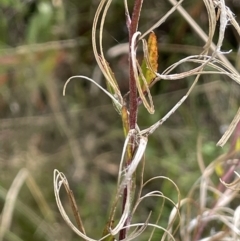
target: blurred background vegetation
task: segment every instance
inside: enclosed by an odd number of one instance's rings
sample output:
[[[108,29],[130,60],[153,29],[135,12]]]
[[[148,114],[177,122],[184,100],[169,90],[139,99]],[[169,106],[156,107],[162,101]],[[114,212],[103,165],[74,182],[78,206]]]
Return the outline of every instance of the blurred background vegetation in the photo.
[[[68,85],[66,97],[62,96],[63,85],[69,77],[80,74],[92,77],[104,86],[104,80],[97,68],[91,46],[91,29],[93,17],[99,1],[57,0],[0,0],[0,210],[2,210],[9,189],[14,179],[22,168],[26,168],[30,174],[25,183],[19,191],[16,204],[12,214],[12,223],[3,240],[42,240],[79,240],[63,221],[57,209],[53,189],[53,170],[56,168],[66,174],[75,195],[86,230],[91,230],[92,237],[99,238],[107,218],[108,206],[114,193],[119,162],[124,139],[120,120],[109,99],[91,84],[82,80],[74,80]],[[228,146],[223,149],[215,146],[227,124],[231,121],[239,106],[240,92],[236,85],[226,77],[216,76],[202,76],[197,86],[190,97],[172,117],[152,136],[146,154],[146,179],[156,175],[164,175],[173,179],[178,185],[184,198],[192,184],[200,175],[196,155],[197,140],[201,134],[203,142],[202,151],[206,165],[220,154],[228,151]],[[178,60],[189,55],[199,53],[204,43],[176,11],[156,32],[159,42],[159,73]],[[141,106],[138,119],[141,127],[147,127],[159,119],[172,108],[177,101],[185,94],[192,78],[172,82],[163,81],[154,86],[153,91],[156,113],[150,117]],[[104,40],[104,48],[106,52],[112,47],[127,42],[128,37],[122,0],[114,0],[105,23]],[[144,31],[168,11],[172,5],[167,1],[149,0],[144,2],[139,30]],[[122,92],[126,94],[128,87],[127,56],[124,52],[116,56],[107,56],[119,83]],[[208,32],[208,21],[203,1],[186,0],[183,5],[204,30]],[[239,39],[233,29],[229,27],[226,33],[223,50],[234,50],[228,56],[234,66],[239,67],[238,55]],[[236,20],[240,21],[240,1],[229,0],[225,2],[236,15]],[[157,184],[166,195],[174,199],[176,195],[166,181]],[[154,208],[155,203],[146,203],[139,216]],[[185,64],[181,70],[188,70],[193,66]],[[62,195],[69,210],[67,197]],[[134,1],[128,1],[131,8]]]

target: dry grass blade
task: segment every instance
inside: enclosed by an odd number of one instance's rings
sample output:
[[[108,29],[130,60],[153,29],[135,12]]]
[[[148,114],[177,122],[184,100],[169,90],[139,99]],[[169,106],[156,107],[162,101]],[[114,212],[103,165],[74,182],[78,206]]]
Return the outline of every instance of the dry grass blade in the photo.
[[[208,37],[205,32],[202,29],[196,22],[182,6],[178,6],[177,10],[179,11],[179,12],[189,24],[193,29],[200,37],[204,42],[209,43],[211,42],[210,47],[212,51],[214,51],[218,48],[217,47],[214,43],[210,41],[212,34],[213,33],[210,33]],[[217,55],[221,61],[222,61],[227,65],[229,69],[236,74],[238,74],[237,70],[233,67],[233,66],[224,55],[217,53]],[[178,1],[174,0],[169,0],[170,3],[174,5],[176,5]],[[206,49],[206,48],[208,45],[209,44],[205,45],[205,51],[208,52]],[[206,5],[206,9],[207,8],[212,5]],[[212,12],[211,9],[209,10],[210,14]],[[212,27],[212,30],[216,29],[214,28],[216,27]],[[217,5],[215,0],[215,6]],[[209,1],[205,1],[203,2],[207,2]],[[213,20],[212,23],[214,24]],[[211,31],[211,29],[209,30]]]
[[[124,227],[126,221],[129,215],[131,206],[131,182],[129,181],[125,186],[127,189],[127,193],[128,193],[125,204],[123,212],[119,221],[117,225],[111,230],[110,231],[111,235],[113,235],[113,236],[119,233]]]
[[[211,61],[215,61],[215,58],[211,56],[203,55],[192,55],[194,56],[189,56],[185,58],[180,60],[169,67],[161,74],[157,73],[157,76],[154,81],[153,84],[157,81],[162,80],[160,79],[167,80],[177,80],[181,79],[195,75],[201,74],[204,67],[212,63],[211,62]],[[181,64],[185,63],[188,62],[194,62],[199,64],[199,66],[188,71],[183,72],[174,74],[170,74],[173,70]]]
[[[144,225],[143,225],[138,226],[137,224],[135,230],[128,235],[126,239],[123,239],[127,241],[133,240],[143,233],[146,228],[147,228],[151,214],[151,212],[146,220]],[[124,228],[128,229],[132,227],[134,227],[130,224],[124,227]]]
[[[197,75],[197,78],[196,76],[195,80],[192,85],[188,91],[185,96],[183,96],[177,104],[161,119],[157,122],[148,128],[144,130],[140,131],[141,135],[147,136],[151,134],[171,116],[182,104],[188,97],[191,92],[197,83],[200,76],[201,75]]]
[[[215,9],[214,5],[212,1],[204,0],[204,4],[205,4],[208,15],[209,25],[209,34],[208,39],[204,47],[204,54],[207,54],[211,48],[213,38],[215,31],[217,19],[216,18]],[[198,30],[198,25],[197,28]],[[192,22],[191,20],[190,22]],[[201,35],[201,32],[200,33]]]
[[[125,140],[122,152],[121,159],[119,166],[118,176],[117,185],[118,189],[117,191],[117,195],[116,195],[112,205],[111,208],[110,214],[109,216],[109,220],[114,220],[114,218],[116,211],[119,200],[122,194],[122,189],[120,188],[120,184],[122,180],[122,177],[125,171],[126,170],[123,170],[124,159],[126,154],[127,146],[129,145],[129,141],[131,137],[135,138],[136,132],[135,130],[130,130],[127,135],[125,139]]]
[[[218,5],[220,9],[221,13],[220,14],[220,21],[219,34],[217,46],[217,50],[216,51],[220,53],[221,53],[221,48],[223,43],[226,27],[228,22],[226,9],[225,2],[224,0],[219,0]]]
[[[216,59],[212,56],[209,56],[199,55],[197,56],[191,56],[181,60],[171,66],[166,70],[165,69],[164,74],[157,74],[158,77],[155,79],[153,84],[160,79],[173,80],[181,79],[192,75],[197,75],[194,82],[193,83],[189,90],[171,110],[160,120],[150,127],[146,129],[141,131],[141,135],[150,135],[171,116],[182,104],[187,98],[197,83],[200,76],[200,74],[207,74],[205,73],[211,74],[215,73],[227,75],[239,84],[240,84],[239,80],[240,76],[239,74],[232,71],[232,70],[226,63]],[[177,74],[169,74],[169,72],[175,69],[178,65],[188,61],[201,64],[197,67],[189,71]],[[229,132],[227,130],[226,136],[230,136],[237,123],[240,118],[240,115],[238,111],[230,127]],[[203,68],[207,65],[219,71],[203,71]],[[217,65],[212,63],[211,61],[215,61],[217,64],[222,65],[224,68],[221,67]],[[203,58],[202,60],[198,59],[199,57]],[[228,72],[224,69],[225,68],[227,68]]]
[[[59,193],[62,186],[63,185],[69,190],[70,190],[68,182],[64,174],[59,172],[58,170],[54,170],[54,191],[57,205],[61,214],[63,218],[67,224],[74,232],[85,240],[90,241],[96,241],[93,239],[89,238],[86,234],[82,232],[72,223],[67,214],[61,202],[60,196]]]
[[[215,182],[210,179],[214,178],[216,165],[221,163],[225,163],[228,159],[233,157],[234,153],[228,153],[219,157],[215,160],[207,167],[203,171],[202,175],[199,179],[193,186],[188,196],[189,204],[192,202],[194,209],[188,205],[186,214],[182,213],[182,221],[180,228],[180,232],[183,239],[188,241],[195,240],[201,240],[202,235],[205,229],[209,222],[214,222],[216,221],[222,223],[226,228],[225,232],[221,232],[220,227],[215,227],[214,232],[220,234],[227,240],[235,240],[233,237],[240,234],[240,230],[238,226],[234,224],[235,220],[234,215],[235,211],[229,207],[231,207],[231,203],[239,194],[239,182],[233,182],[233,188],[224,190],[224,192],[219,189]],[[213,197],[216,199],[213,203],[209,201],[209,197]],[[196,195],[200,195],[198,199],[196,199]],[[208,236],[205,240],[210,240]],[[195,201],[199,199],[199,202]],[[197,209],[194,211],[192,210]]]
[[[7,230],[10,228],[12,219],[13,212],[18,194],[28,175],[28,173],[27,169],[24,168],[20,170],[14,180],[7,194],[5,203],[2,211],[0,223],[0,241],[2,241]]]
[[[133,175],[135,172],[139,164],[142,159],[143,155],[144,155],[148,140],[144,137],[140,137],[140,139],[139,144],[135,153],[133,159],[131,163],[127,168],[126,172],[124,176],[124,178],[121,183],[119,187],[119,192],[121,195],[121,193],[126,185],[127,185],[127,183],[131,182]]]
[[[148,128],[144,130],[141,131],[141,135],[147,136],[151,134],[171,116],[182,104],[187,98],[187,96],[183,96],[180,100],[166,115],[160,120]]]
[[[163,241],[169,234],[172,238],[173,236],[177,230],[180,224],[180,222],[178,224],[174,230],[172,230],[173,225],[177,217],[179,217],[179,221],[180,219],[179,207],[180,203],[180,192],[176,184],[170,179],[166,177],[162,176],[158,176],[150,179],[145,182],[141,187],[140,194],[136,201],[132,211],[131,216],[133,216],[139,206],[143,201],[143,200],[151,198],[159,198],[163,199],[163,201],[160,208],[158,208],[158,214],[153,226],[153,229],[150,236],[149,237],[149,241],[151,240],[154,234],[155,230],[159,228],[161,229],[163,228],[158,225],[158,223],[162,215],[162,213],[164,206],[165,200],[166,200],[174,206],[173,210],[174,210],[169,217],[168,225],[166,229],[163,229],[167,231],[163,234],[162,239]],[[161,192],[157,190],[149,192],[141,197],[141,193],[144,187],[151,182],[155,181],[160,179],[164,179],[172,183],[178,194],[178,199],[177,204],[172,200],[166,196]],[[148,223],[148,227],[152,225],[152,223]]]
[[[143,228],[146,229],[146,227],[150,227],[161,230],[168,236],[168,240],[176,241],[175,240],[175,239],[173,235],[166,229],[162,227],[159,225],[158,225],[151,223],[147,223],[147,221],[144,223],[137,223],[131,224],[123,228],[128,228],[135,227],[139,228],[139,226],[142,234],[142,230],[141,227],[145,227]],[[130,234],[130,237],[125,239],[122,240],[124,241],[128,241],[133,239]],[[140,233],[135,237],[135,238],[140,235]],[[164,241],[163,237],[161,240],[162,241]]]
[[[140,137],[140,139],[138,147],[131,163],[125,171],[125,174],[123,179],[119,185],[117,196],[116,195],[117,200],[122,196],[122,193],[125,187],[127,188],[127,197],[122,215],[119,222],[113,230],[112,229],[110,234],[115,235],[123,228],[124,228],[125,221],[126,221],[129,215],[132,201],[132,182],[133,176],[142,158],[146,148],[147,143],[147,139],[144,137]],[[130,135],[128,139],[127,137],[125,143],[123,150],[123,154],[126,150],[126,146],[130,137]],[[116,200],[114,207],[115,206],[117,202]],[[119,172],[122,172],[120,168]],[[122,157],[123,159],[123,155],[122,154]]]
[[[134,130],[130,130],[127,136],[126,137],[125,142],[123,147],[121,159],[119,167],[118,179],[117,186],[118,188],[116,196],[111,208],[110,217],[109,215],[109,220],[114,220],[114,218],[118,202],[123,193],[124,188],[127,187],[127,194],[128,192],[125,208],[123,212],[122,216],[118,224],[111,232],[112,235],[115,235],[122,229],[129,214],[132,201],[132,186],[131,181],[136,170],[140,162],[141,161],[146,148],[147,143],[147,139],[144,137],[140,137],[139,145],[138,146],[136,152],[130,165],[125,169],[124,170],[123,165],[125,154],[127,149],[127,145],[129,145],[129,141],[132,137],[136,141],[138,137],[138,133]]]
[[[86,235],[84,229],[82,223],[79,225],[82,225],[81,230],[78,229],[72,222],[68,216],[62,204],[59,193],[62,186],[63,184],[68,193],[70,193],[71,189],[70,188],[67,180],[64,174],[55,169],[54,172],[53,187],[54,185],[54,192],[58,209],[67,225],[79,236],[85,240],[88,241],[95,241],[97,240],[91,238]],[[111,235],[113,235],[119,232],[122,228],[123,227],[126,220],[129,212],[130,207],[131,206],[126,204],[126,206],[123,214],[117,226],[112,230],[110,230],[111,232],[100,239],[97,241],[103,240]],[[128,185],[128,190],[130,187],[130,185]],[[130,200],[126,200],[129,202],[130,204]],[[73,203],[75,207],[76,203],[75,204]]]
[[[219,141],[218,140],[217,146],[223,146],[227,141],[233,132],[237,125],[240,120],[240,108],[239,108],[237,113],[231,123],[227,130]]]
[[[90,78],[85,76],[79,75],[75,76],[70,77],[66,82],[65,82],[63,90],[63,94],[65,97],[66,89],[66,88],[68,84],[72,79],[76,79],[76,78],[80,79],[84,79],[89,81],[94,84],[100,89],[107,95],[110,97],[116,106],[117,108],[121,109],[122,105],[117,99],[106,90],[97,83],[97,82]]]
[[[105,59],[102,44],[102,40],[104,23],[106,16],[108,10],[112,1],[101,0],[101,1],[96,12],[93,23],[92,34],[92,43],[94,55],[99,67],[100,68],[108,83],[114,90],[114,91],[121,103],[123,103],[122,97],[119,89],[116,82],[112,77],[112,74],[110,73],[108,64]],[[96,33],[100,15],[102,11],[103,9],[103,14],[100,22],[99,39],[98,46],[99,44],[100,54],[98,53],[97,40]],[[105,3],[106,5],[104,9],[104,7]]]
[[[66,192],[67,192],[68,196],[71,206],[76,222],[79,229],[82,233],[86,235],[86,234],[81,217],[79,213],[75,198],[73,193],[72,190],[70,190],[69,186],[65,185],[64,184],[65,188]]]
[[[127,135],[125,139],[125,140],[122,152],[121,159],[119,166],[118,179],[117,186],[119,186],[121,181],[121,177],[122,177],[124,171],[123,168],[124,160],[127,148],[127,147],[129,144],[129,140],[132,138],[136,138],[136,131],[134,130],[130,130]]]

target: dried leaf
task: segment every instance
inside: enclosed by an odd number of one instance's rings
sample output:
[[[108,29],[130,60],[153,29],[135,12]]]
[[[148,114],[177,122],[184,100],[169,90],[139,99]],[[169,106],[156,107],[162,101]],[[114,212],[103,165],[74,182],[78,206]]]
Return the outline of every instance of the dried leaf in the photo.
[[[117,94],[116,90],[119,90],[118,84],[114,75],[114,74],[111,69],[108,62],[100,56],[99,55],[99,59],[102,65],[106,72],[108,72],[111,77],[110,80],[106,80],[106,83],[108,91],[112,94],[112,95]]]
[[[156,76],[156,74],[158,67],[158,51],[157,38],[154,32],[151,32],[149,36],[147,46],[147,51],[145,47],[144,54],[144,59],[143,59],[141,67],[143,74],[144,75],[148,85],[148,87]],[[146,87],[142,78],[140,76],[140,82],[143,93],[144,92],[146,91]]]
[[[132,48],[131,55],[131,59],[133,68],[134,76],[135,80],[136,78],[136,86],[140,97],[145,107],[151,115],[152,114],[154,113],[154,107],[151,94],[149,89],[147,81],[142,71],[141,67],[138,62],[136,56],[136,48],[135,48],[137,41],[138,37],[142,34],[139,32],[137,32],[133,34],[131,45],[131,50]],[[141,86],[141,83],[140,78],[146,88],[146,92],[147,98],[146,98]],[[145,46],[145,42],[143,41],[144,46]],[[147,99],[148,97],[148,101]]]
[[[218,142],[217,145],[218,146],[223,146],[227,141],[231,135],[237,125],[240,120],[240,108],[239,108],[237,113],[231,123],[227,130]]]
[[[101,62],[103,67],[110,77],[109,79],[106,79],[106,84],[108,92],[109,92],[116,98],[120,98],[119,89],[119,87],[117,81],[113,72],[110,67],[109,63],[106,60],[102,59],[99,55],[99,58]],[[117,105],[113,100],[113,105],[116,111],[121,115],[121,109],[119,105]]]

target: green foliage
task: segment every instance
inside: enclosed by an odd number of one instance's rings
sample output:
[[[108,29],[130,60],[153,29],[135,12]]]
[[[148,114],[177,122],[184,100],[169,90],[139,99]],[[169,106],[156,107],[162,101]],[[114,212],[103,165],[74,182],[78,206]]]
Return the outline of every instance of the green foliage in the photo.
[[[26,40],[28,44],[40,42],[43,42],[51,40],[52,36],[53,28],[53,24],[54,10],[51,5],[50,2],[40,1],[37,7],[37,11],[31,19],[30,26],[29,24],[26,36]]]

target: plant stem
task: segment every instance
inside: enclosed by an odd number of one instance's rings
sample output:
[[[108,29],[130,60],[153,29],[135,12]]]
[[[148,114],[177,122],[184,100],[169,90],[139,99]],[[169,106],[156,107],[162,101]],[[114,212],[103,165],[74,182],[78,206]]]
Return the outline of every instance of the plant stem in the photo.
[[[132,38],[133,34],[137,31],[141,8],[142,8],[142,4],[143,0],[135,0],[135,2],[133,10],[132,17],[129,30],[129,89],[130,93],[129,96],[129,100],[130,124],[130,129],[135,129],[137,120],[137,110],[138,106],[137,99],[137,92],[136,81],[134,77],[132,62],[131,57],[131,46]]]
[[[135,0],[132,16],[132,19],[127,19],[127,24],[129,28],[129,92],[130,90],[129,99],[129,129],[135,129],[137,121],[137,115],[138,105],[137,92],[136,81],[137,81],[134,76],[133,68],[132,63],[131,54],[132,48],[131,50],[131,45],[133,34],[137,31],[143,0]],[[126,167],[127,165],[128,167],[131,162],[133,156],[134,150],[134,145],[131,145],[131,150],[126,162]],[[128,197],[126,196],[131,194],[127,192],[127,188],[125,188],[123,192],[123,197],[122,210],[124,210],[126,203],[127,198]],[[119,240],[122,240],[126,238],[126,234],[127,232],[126,228],[125,228],[120,231],[119,238]],[[134,144],[134,137],[131,137],[130,142],[130,144]],[[126,225],[130,222],[128,218],[125,223]],[[133,183],[132,187],[136,186]]]

